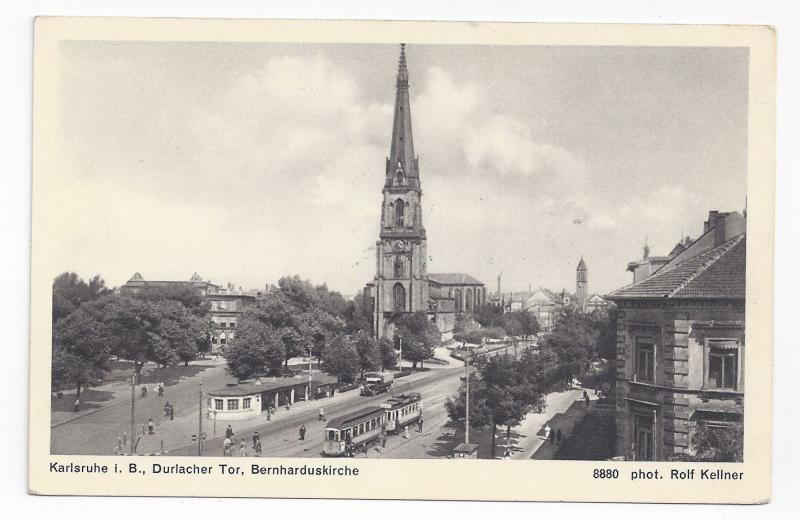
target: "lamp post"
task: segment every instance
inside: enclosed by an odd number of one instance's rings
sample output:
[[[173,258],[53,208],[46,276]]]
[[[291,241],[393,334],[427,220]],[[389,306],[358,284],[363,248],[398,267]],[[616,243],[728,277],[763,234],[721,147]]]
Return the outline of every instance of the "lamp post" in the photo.
[[[200,381],[199,390],[199,398],[198,402],[199,406],[198,412],[199,412],[198,437],[198,455],[202,455],[202,418],[203,420],[202,405],[203,394],[202,387],[203,383]]]
[[[133,455],[135,448],[135,440],[136,436],[135,429],[135,369],[134,374],[131,379],[131,417],[130,415],[131,423],[131,435],[130,454]]]
[[[465,369],[466,373],[465,377],[466,387],[465,412],[465,444],[469,444],[469,364],[470,352],[466,350],[466,345],[465,341],[461,343],[465,349]]]

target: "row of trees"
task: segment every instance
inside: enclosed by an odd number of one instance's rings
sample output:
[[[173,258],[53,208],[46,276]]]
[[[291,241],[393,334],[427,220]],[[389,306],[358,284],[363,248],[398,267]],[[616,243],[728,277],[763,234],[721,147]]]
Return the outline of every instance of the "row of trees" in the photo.
[[[525,310],[521,310],[504,313],[500,307],[484,304],[477,307],[472,314],[458,317],[454,329],[454,337],[455,341],[477,344],[481,343],[484,338],[497,339],[507,337],[527,339],[538,334],[541,330],[537,319],[533,314]]]
[[[98,383],[109,370],[109,361],[113,356],[133,362],[136,377],[140,379],[143,363],[154,362],[163,366],[170,366],[195,359],[198,352],[210,343],[211,325],[205,318],[208,309],[202,298],[189,288],[159,288],[147,289],[134,296],[118,295],[106,288],[103,279],[95,276],[87,283],[74,273],[64,273],[55,279],[53,286],[53,327],[51,384],[53,389],[76,388],[78,400],[82,387]]]

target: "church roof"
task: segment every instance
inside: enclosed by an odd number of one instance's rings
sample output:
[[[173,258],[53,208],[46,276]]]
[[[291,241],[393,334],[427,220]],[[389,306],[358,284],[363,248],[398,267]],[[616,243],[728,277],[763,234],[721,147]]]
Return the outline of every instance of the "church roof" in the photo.
[[[408,184],[401,184],[405,186],[409,185],[419,189],[419,175],[413,141],[409,89],[409,76],[405,52],[405,44],[401,44],[401,52],[399,60],[396,87],[396,95],[391,142],[390,155],[387,162],[386,181],[387,186],[393,185],[397,172],[402,170],[404,178],[408,180]]]
[[[436,282],[443,285],[485,285],[475,278],[465,273],[428,273],[427,278],[432,281]]]
[[[703,253],[667,268],[663,268],[648,278],[612,292],[607,298],[613,300],[657,298],[656,299],[710,298],[745,299],[746,235],[742,234]]]
[[[583,257],[581,257],[578,265],[576,270],[581,271],[586,271],[587,269],[587,267]]]

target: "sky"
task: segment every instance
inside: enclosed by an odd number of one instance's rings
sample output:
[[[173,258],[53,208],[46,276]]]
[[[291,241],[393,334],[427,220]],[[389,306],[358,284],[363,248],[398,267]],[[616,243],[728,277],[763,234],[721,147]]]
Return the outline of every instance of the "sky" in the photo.
[[[60,168],[54,187],[71,210],[49,224],[59,271],[103,276],[109,286],[120,286],[137,271],[149,280],[187,280],[195,272],[214,282],[256,290],[294,273],[351,296],[374,276],[385,162],[389,149],[399,45],[139,42],[85,42],[61,43],[57,157]],[[747,50],[734,48],[672,48],[407,45],[415,151],[419,157],[430,272],[466,272],[485,282],[492,291],[502,271],[504,291],[540,287],[575,290],[575,269],[582,255],[589,269],[589,293],[605,293],[631,282],[626,263],[640,257],[646,237],[653,255],[664,255],[685,235],[698,237],[709,210],[740,211],[745,207],[747,152]]]

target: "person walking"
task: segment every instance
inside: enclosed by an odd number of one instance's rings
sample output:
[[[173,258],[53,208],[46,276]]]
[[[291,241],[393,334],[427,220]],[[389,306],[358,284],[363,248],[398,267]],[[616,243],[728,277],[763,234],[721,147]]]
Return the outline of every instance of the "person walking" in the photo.
[[[246,444],[244,439],[242,439],[240,443],[240,456],[242,457],[246,457],[247,455],[247,449]]]
[[[170,421],[174,420],[174,406],[171,404],[170,403],[169,410],[169,415]]]
[[[163,407],[164,415],[165,417],[170,415],[169,414],[170,404],[168,400]]]
[[[260,436],[259,432],[255,432],[252,437],[252,444],[254,450],[258,441],[260,441]]]
[[[365,443],[363,446],[363,451],[365,459],[367,456],[368,458],[368,452],[369,448],[367,443],[365,441]]]
[[[550,425],[548,424],[546,424],[544,429],[544,433],[545,439],[548,439],[550,437],[551,429]]]
[[[418,429],[419,433],[422,433],[423,429],[423,419],[421,416],[418,422]]]
[[[163,383],[159,382],[157,386],[157,389],[158,397],[163,397],[164,395],[164,390]]]
[[[79,399],[76,399],[74,403],[74,412],[78,412],[80,408],[80,403]]]
[[[152,419],[153,418],[148,418],[148,433],[149,435],[153,435],[154,433],[154,423]]]
[[[405,425],[403,431],[403,436],[405,439],[409,439],[409,430],[408,425]]]
[[[306,429],[304,425],[301,425],[299,429],[299,437],[300,441],[303,441],[305,437],[306,431]]]
[[[324,408],[321,407],[319,410],[318,419],[320,421],[325,421],[325,415]]]
[[[141,392],[140,394],[142,399],[147,397],[147,390],[146,386],[142,386],[141,388]]]
[[[382,448],[385,448],[386,446],[387,441],[387,437],[385,433],[382,433],[381,436],[381,444]]]
[[[231,425],[229,424],[226,429],[226,438],[233,438],[234,434],[233,430]]]
[[[256,442],[254,449],[256,457],[260,457],[262,453],[262,445],[260,440],[259,438]]]
[[[590,407],[590,399],[588,395],[584,391],[585,397],[584,395],[585,404],[587,408]]]
[[[232,444],[232,442],[230,437],[226,437],[223,444],[223,456],[231,456]]]

